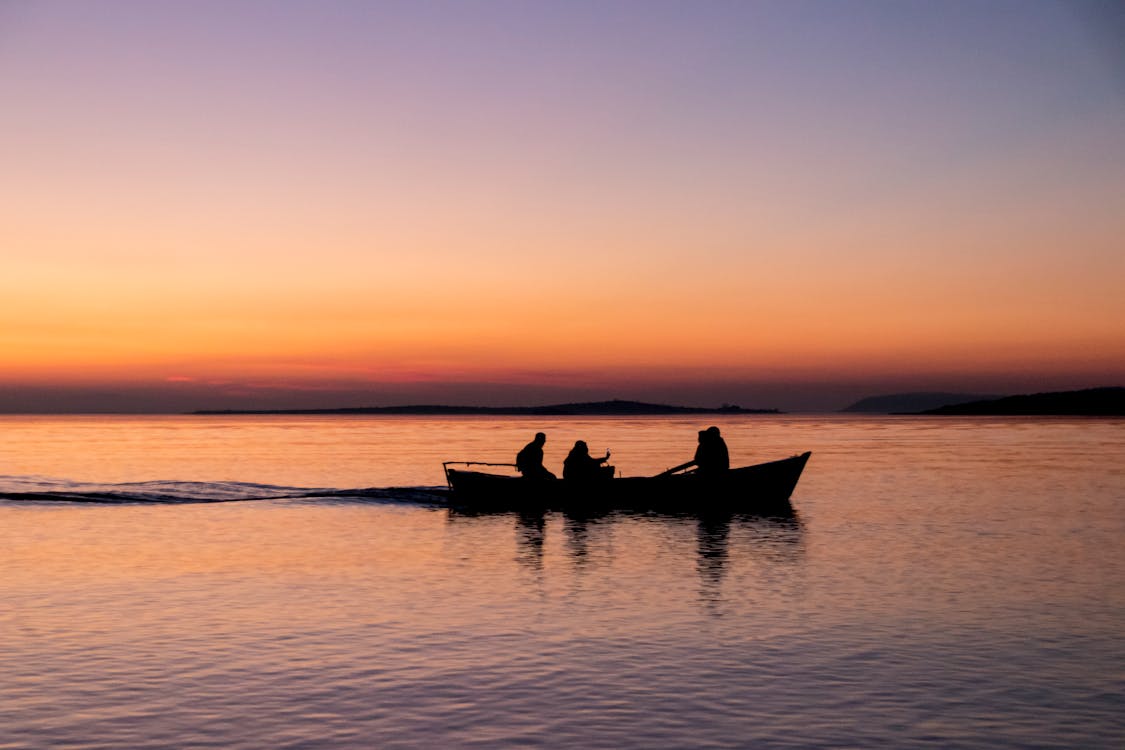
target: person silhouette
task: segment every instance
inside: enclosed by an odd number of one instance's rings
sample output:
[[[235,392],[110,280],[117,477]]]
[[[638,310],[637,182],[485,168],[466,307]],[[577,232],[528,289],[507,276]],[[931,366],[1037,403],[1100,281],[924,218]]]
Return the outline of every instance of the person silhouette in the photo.
[[[692,460],[666,470],[656,476],[662,477],[675,475],[681,472],[692,473],[702,476],[716,476],[729,470],[729,454],[726,444],[717,427],[713,426],[698,432],[698,445]]]
[[[544,457],[543,449],[546,439],[546,435],[539,431],[532,440],[516,456],[516,467],[524,478],[535,479],[557,479],[556,475],[546,469],[543,463]]]
[[[712,476],[723,473],[729,469],[729,453],[726,444],[717,427],[712,426],[698,433],[699,443],[695,455],[694,462],[700,475]]]
[[[601,466],[610,458],[609,450],[604,457],[599,458],[591,457],[586,441],[578,440],[564,461],[563,478],[569,480],[587,481],[600,478],[607,478],[607,471]],[[611,469],[608,476],[612,476]]]

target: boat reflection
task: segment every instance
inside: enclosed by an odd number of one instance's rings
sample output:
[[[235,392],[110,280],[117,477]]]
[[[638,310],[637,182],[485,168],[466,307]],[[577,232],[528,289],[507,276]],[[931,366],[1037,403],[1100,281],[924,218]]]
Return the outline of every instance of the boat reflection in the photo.
[[[590,519],[586,514],[563,513],[563,524],[568,552],[576,567],[585,565],[589,557]]]
[[[630,545],[625,558],[635,561],[640,547],[651,546],[653,557],[692,555],[699,585],[699,600],[710,610],[723,600],[723,584],[733,567],[760,579],[787,578],[800,564],[804,556],[803,524],[795,511],[762,515],[739,513],[661,513],[614,510],[601,512],[505,511],[459,511],[448,510],[448,523],[453,530],[481,525],[513,529],[517,563],[541,580],[548,570],[556,574],[601,570],[611,577],[616,560],[615,545]]]
[[[517,548],[518,552],[517,559],[520,563],[531,568],[536,572],[541,572],[543,565],[544,546],[546,535],[546,514],[542,512],[526,512],[513,514],[516,518]]]
[[[732,519],[728,517],[703,516],[698,519],[697,530],[697,568],[703,589],[701,593],[705,600],[717,599],[726,568],[729,562],[729,541]]]

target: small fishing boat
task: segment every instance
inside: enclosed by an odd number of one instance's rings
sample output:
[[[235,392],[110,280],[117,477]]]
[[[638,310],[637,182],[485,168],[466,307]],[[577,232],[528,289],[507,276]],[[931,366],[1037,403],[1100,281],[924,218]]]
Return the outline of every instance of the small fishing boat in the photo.
[[[469,509],[545,509],[549,510],[602,509],[626,509],[631,510],[754,513],[790,508],[790,497],[811,454],[808,452],[785,459],[731,469],[718,475],[707,476],[694,472],[677,473],[675,469],[654,476],[614,477],[610,471],[602,478],[580,481],[561,479],[533,479],[474,470],[472,466],[505,467],[512,465],[456,461],[443,464],[450,491],[450,506]]]

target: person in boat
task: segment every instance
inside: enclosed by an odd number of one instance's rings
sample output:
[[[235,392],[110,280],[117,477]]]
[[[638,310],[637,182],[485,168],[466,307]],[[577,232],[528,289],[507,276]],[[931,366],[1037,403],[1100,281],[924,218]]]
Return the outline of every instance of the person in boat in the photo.
[[[518,470],[524,478],[537,479],[557,479],[556,475],[546,469],[543,463],[544,457],[543,446],[546,440],[545,434],[539,431],[535,436],[533,440],[529,443],[517,454],[516,465]]]
[[[578,440],[564,461],[563,478],[567,480],[588,481],[612,476],[612,470],[608,470],[601,465],[609,460],[610,454],[608,450],[604,457],[596,458],[591,456],[586,441]]]
[[[729,453],[726,444],[717,427],[712,426],[698,433],[699,442],[694,459],[694,463],[700,475],[713,476],[729,470]]]

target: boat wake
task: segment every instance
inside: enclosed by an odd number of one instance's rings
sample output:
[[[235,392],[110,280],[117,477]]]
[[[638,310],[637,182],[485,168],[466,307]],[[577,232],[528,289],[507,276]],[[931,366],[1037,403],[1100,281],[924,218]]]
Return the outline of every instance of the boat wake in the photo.
[[[258,501],[290,501],[346,503],[355,502],[398,503],[418,505],[445,505],[448,493],[444,487],[398,487],[349,489],[292,487],[240,482],[150,481],[109,484],[87,483],[41,477],[15,476],[0,476],[0,503],[67,503],[167,505]]]

